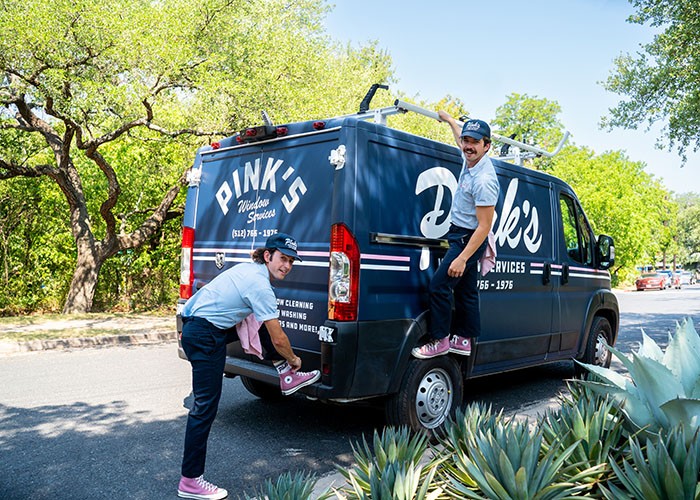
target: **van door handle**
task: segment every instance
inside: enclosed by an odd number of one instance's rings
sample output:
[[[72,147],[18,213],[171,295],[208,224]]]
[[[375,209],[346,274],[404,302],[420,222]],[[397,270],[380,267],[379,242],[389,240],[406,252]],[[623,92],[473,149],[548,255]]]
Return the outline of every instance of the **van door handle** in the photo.
[[[566,285],[569,281],[569,265],[565,262],[562,266],[561,283]]]
[[[544,266],[543,270],[542,279],[543,285],[546,285],[550,283],[551,279],[551,263],[545,263]]]

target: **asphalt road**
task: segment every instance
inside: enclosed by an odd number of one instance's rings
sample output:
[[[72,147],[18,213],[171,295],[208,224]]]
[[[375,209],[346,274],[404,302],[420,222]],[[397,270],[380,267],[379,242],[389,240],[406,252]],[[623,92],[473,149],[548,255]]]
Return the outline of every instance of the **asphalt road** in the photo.
[[[183,400],[189,392],[189,365],[177,357],[174,343],[153,346],[119,347],[20,354],[0,358],[0,499],[175,499],[186,413]],[[369,407],[322,405],[296,395],[276,403],[266,403],[248,394],[238,379],[226,380],[218,416],[213,427],[209,445],[207,476],[229,489],[232,498],[250,497],[264,480],[288,471],[307,471],[322,475],[333,470],[335,464],[346,465],[352,462],[352,445],[382,426],[382,413]],[[641,339],[641,327],[663,346],[678,320],[690,316],[700,329],[700,285],[677,291],[617,293],[623,315],[618,347],[628,353]],[[482,400],[508,412],[556,397],[565,384],[561,381],[572,374],[571,362],[470,381],[466,387],[468,400]]]

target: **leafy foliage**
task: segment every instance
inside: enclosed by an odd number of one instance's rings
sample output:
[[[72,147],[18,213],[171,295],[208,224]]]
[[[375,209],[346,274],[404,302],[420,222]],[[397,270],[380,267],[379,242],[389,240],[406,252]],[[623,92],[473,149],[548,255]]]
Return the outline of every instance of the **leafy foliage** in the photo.
[[[495,132],[502,136],[511,137],[517,141],[536,146],[545,150],[553,150],[561,140],[564,134],[564,127],[557,117],[561,110],[560,105],[555,101],[524,94],[513,93],[507,96],[507,102],[497,108],[496,115],[491,124]],[[536,158],[528,161],[531,167],[541,170],[549,170],[551,166],[551,160],[546,158]]]
[[[129,302],[134,295],[124,292],[133,278],[142,275],[146,267],[129,268],[126,264],[147,263],[160,283],[177,258],[170,244],[180,230],[168,227],[168,221],[178,216],[183,200],[179,189],[196,147],[258,121],[263,108],[278,122],[342,114],[355,107],[371,82],[391,82],[391,59],[373,43],[357,48],[336,44],[325,35],[321,22],[329,6],[322,0],[285,1],[209,0],[154,2],[119,0],[107,4],[93,0],[7,0],[0,7],[0,179],[28,178],[26,183],[12,183],[33,190],[42,177],[56,183],[53,205],[25,205],[45,216],[30,227],[25,217],[11,227],[17,235],[31,227],[32,234],[45,234],[53,241],[74,240],[66,255],[74,260],[74,269],[53,267],[45,273],[53,294],[28,298],[30,308],[53,308],[64,299],[66,312],[92,307],[94,293],[99,307]],[[9,272],[23,257],[16,246],[5,245],[6,280],[22,280],[21,276]],[[95,286],[101,269],[108,282]],[[39,274],[47,266],[39,262]],[[169,245],[155,250],[165,240]]]
[[[649,127],[662,120],[667,123],[664,131],[670,147],[676,147],[680,155],[685,159],[688,148],[697,151],[700,146],[700,101],[697,96],[700,91],[700,6],[697,2],[681,0],[630,0],[638,11],[628,21],[639,24],[647,23],[660,30],[651,43],[643,45],[643,51],[634,56],[627,54],[616,59],[614,70],[605,83],[606,89],[628,97],[610,111],[610,117],[604,121],[607,125],[634,128],[645,122]]]
[[[673,243],[674,230],[677,205],[673,203],[664,187],[644,170],[644,163],[631,161],[623,152],[609,152],[597,155],[587,148],[568,147],[552,160],[552,173],[566,181],[574,188],[595,231],[599,234],[608,234],[614,238],[616,250],[616,272],[620,281],[628,280],[636,276],[636,266],[641,262],[655,262],[656,256]]]

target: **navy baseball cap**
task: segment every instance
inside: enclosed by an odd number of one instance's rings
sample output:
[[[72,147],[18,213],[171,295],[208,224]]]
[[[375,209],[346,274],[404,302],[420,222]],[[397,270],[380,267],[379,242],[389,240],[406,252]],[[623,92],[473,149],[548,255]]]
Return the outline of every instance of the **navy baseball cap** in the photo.
[[[466,136],[478,140],[491,137],[491,131],[489,125],[484,121],[476,119],[470,119],[464,123],[460,137],[464,137]]]
[[[297,253],[297,243],[295,239],[289,235],[284,233],[278,233],[269,237],[266,242],[265,247],[269,249],[277,249],[282,253],[295,259],[300,261],[302,260]]]

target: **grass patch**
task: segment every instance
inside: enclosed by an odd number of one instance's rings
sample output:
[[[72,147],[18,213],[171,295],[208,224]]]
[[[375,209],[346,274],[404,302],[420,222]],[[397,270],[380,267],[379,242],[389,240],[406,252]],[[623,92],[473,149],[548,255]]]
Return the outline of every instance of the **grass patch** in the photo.
[[[39,329],[26,332],[20,331],[0,332],[0,340],[22,342],[36,340],[63,339],[85,337],[95,337],[104,335],[111,336],[125,334],[124,329],[112,328],[114,329],[106,328],[102,329],[94,328],[75,328],[71,329],[65,329],[43,330]]]
[[[114,314],[108,313],[92,313],[69,315],[65,315],[58,313],[49,313],[47,314],[35,314],[19,316],[14,316],[0,317],[0,326],[12,326],[16,325],[21,326],[38,325],[53,321],[89,320],[102,319],[106,319],[118,317],[129,317],[128,313],[118,313]]]
[[[154,313],[94,313],[70,315],[65,315],[54,313],[7,317],[0,318],[0,340],[7,341],[23,341],[85,337],[110,336],[157,331],[176,327],[173,312],[158,311]]]

